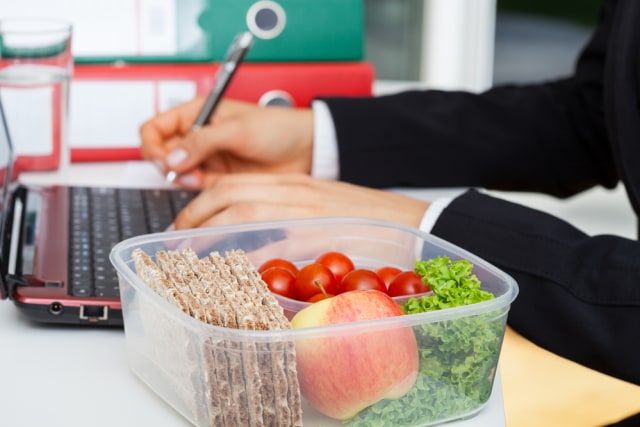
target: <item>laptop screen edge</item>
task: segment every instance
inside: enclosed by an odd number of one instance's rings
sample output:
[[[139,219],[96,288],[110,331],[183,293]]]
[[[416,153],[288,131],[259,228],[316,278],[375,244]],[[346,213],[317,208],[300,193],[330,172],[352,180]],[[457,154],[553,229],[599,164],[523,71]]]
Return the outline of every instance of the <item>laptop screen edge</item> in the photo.
[[[5,261],[5,252],[8,248],[8,243],[6,218],[9,206],[10,190],[13,175],[14,157],[14,151],[4,111],[2,100],[2,92],[0,91],[0,176],[2,192],[0,203],[1,212],[0,217],[0,235],[2,240],[0,243],[0,268],[1,272],[0,276],[0,299],[9,298],[6,278],[7,272],[7,265]]]

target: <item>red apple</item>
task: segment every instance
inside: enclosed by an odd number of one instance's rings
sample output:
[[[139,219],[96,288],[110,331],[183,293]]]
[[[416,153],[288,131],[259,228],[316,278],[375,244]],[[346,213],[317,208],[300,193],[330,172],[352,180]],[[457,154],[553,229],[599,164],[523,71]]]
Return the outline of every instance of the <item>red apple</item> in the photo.
[[[382,399],[396,399],[401,397],[414,385],[418,370],[418,352],[416,340],[411,326],[392,329],[380,329],[376,326],[366,326],[361,329],[355,328],[347,333],[337,330],[322,337],[296,341],[297,366],[302,395],[319,411],[330,417],[343,420],[352,417],[360,411]],[[385,293],[375,290],[353,290],[312,304],[299,311],[292,319],[292,328],[301,328],[376,319],[404,315],[395,301]]]

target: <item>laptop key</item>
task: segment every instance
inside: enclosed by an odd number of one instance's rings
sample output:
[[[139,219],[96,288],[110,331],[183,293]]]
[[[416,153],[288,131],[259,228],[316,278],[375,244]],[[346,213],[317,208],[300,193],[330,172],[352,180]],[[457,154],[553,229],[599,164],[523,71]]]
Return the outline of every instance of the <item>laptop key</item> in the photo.
[[[81,297],[87,297],[92,296],[92,290],[90,286],[72,286],[70,291],[72,296]]]
[[[110,281],[107,285],[103,285],[99,283],[96,284],[95,293],[94,293],[96,297],[107,298],[119,298],[119,287],[114,285]]]
[[[117,289],[109,289],[99,290],[97,289],[95,293],[96,298],[97,297],[104,298],[118,298],[119,296],[119,290]]]

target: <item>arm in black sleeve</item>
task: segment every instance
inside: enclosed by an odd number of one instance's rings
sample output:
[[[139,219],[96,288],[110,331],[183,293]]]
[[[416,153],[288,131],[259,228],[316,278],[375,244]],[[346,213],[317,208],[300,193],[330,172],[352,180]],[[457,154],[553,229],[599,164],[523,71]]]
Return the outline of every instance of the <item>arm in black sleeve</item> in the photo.
[[[607,235],[589,236],[567,223],[548,214],[495,198],[471,190],[454,200],[443,212],[433,228],[433,233],[478,255],[512,275],[519,285],[520,292],[510,311],[508,321],[514,329],[535,343],[555,353],[594,369],[640,385],[640,329],[637,324],[640,317],[640,242]]]
[[[399,186],[443,187],[452,186],[475,186],[493,189],[543,192],[559,196],[567,196],[596,185],[614,186],[617,180],[604,123],[602,85],[606,43],[609,32],[608,18],[611,13],[605,13],[601,25],[580,57],[574,77],[536,85],[496,87],[482,94],[436,90],[413,91],[373,98],[332,98],[326,99],[336,127],[340,161],[340,179],[363,185],[380,187]]]

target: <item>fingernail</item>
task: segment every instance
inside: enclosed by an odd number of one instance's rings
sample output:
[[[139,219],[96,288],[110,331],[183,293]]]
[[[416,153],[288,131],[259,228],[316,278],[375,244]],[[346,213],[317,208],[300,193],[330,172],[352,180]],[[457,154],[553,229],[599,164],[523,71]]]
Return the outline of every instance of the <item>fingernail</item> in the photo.
[[[174,231],[175,229],[175,225],[176,224],[172,223],[165,229],[165,233],[166,232]]]
[[[168,165],[172,166],[176,166],[178,165],[187,159],[188,155],[187,151],[181,148],[176,148],[167,155],[166,161]]]
[[[179,175],[177,179],[182,186],[195,188],[200,186],[200,182],[199,178],[196,174],[190,173],[184,173],[186,174]]]

